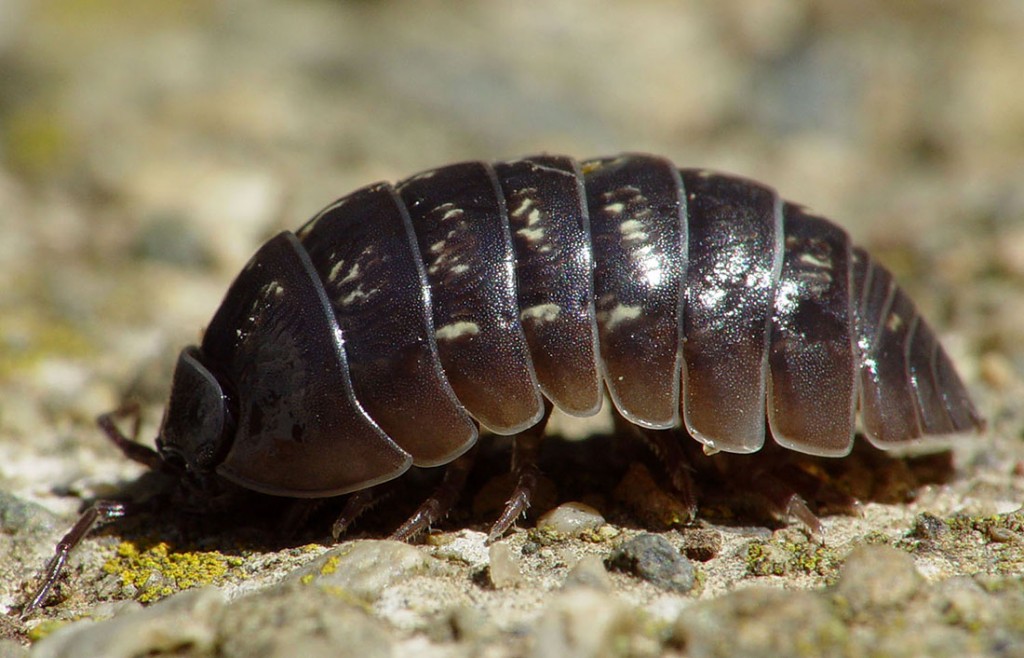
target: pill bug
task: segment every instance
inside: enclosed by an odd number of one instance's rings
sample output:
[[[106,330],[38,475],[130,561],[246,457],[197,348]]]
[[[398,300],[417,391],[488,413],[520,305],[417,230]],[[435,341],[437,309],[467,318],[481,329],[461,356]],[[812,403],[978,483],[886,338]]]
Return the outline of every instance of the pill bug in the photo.
[[[284,497],[315,500],[355,492],[335,529],[336,533],[365,505],[373,488],[417,467],[449,466],[440,490],[395,534],[404,538],[436,519],[461,484],[481,426],[497,434],[517,435],[517,489],[491,534],[501,534],[528,504],[537,444],[552,406],[579,417],[599,410],[606,391],[620,417],[646,431],[681,428],[709,452],[754,453],[770,438],[787,450],[837,458],[851,451],[858,418],[865,438],[880,449],[907,446],[928,437],[978,430],[983,425],[948,357],[890,273],[850,241],[843,229],[750,180],[698,169],[681,169],[662,157],[629,154],[579,163],[568,157],[545,155],[492,164],[470,161],[429,170],[392,185],[384,182],[359,189],[328,206],[295,233],[284,231],[261,246],[232,284],[198,346],[187,346],[179,356],[155,452],[120,434],[110,414],[100,419],[107,433],[130,458],[175,475],[192,497],[204,498],[233,487]],[[121,516],[124,505],[102,501],[88,510],[61,543],[27,612],[39,605],[71,550],[96,520]],[[660,438],[656,446],[684,490],[686,476],[670,441]]]

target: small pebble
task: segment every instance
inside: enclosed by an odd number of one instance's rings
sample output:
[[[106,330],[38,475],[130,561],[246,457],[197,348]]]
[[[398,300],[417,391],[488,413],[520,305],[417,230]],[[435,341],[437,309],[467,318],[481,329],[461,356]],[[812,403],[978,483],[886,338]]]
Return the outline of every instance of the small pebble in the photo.
[[[471,606],[457,606],[451,610],[449,617],[449,624],[456,640],[471,641],[491,638],[497,634],[497,629],[492,621],[485,611],[480,608]]]
[[[626,654],[620,646],[618,653],[613,650],[628,633],[638,625],[634,612],[620,600],[605,593],[583,588],[578,588],[556,593],[539,617],[533,636],[531,657],[538,658],[596,657]]]
[[[436,558],[451,562],[464,564],[476,568],[481,568],[487,565],[489,558],[487,543],[487,534],[463,528],[453,533],[444,533],[440,535],[430,535],[427,543],[434,546],[433,554]]]
[[[282,658],[296,656],[307,658],[329,658],[339,656],[358,656],[362,658],[386,658],[397,655],[387,625],[367,612],[363,606],[352,602],[343,590],[330,590],[291,584],[236,599],[223,610],[218,626],[218,641],[214,650],[204,653],[193,651],[191,647],[179,647],[177,655],[216,656],[220,658]]]
[[[322,588],[334,588],[343,590],[354,596],[369,602],[377,601],[384,591],[394,584],[405,581],[414,576],[445,573],[449,567],[439,560],[429,556],[420,550],[403,542],[379,540],[361,540],[343,544],[325,553],[308,565],[289,574],[289,580],[298,581],[304,585],[316,583]]]
[[[916,594],[923,584],[923,579],[916,569],[912,557],[906,553],[887,546],[864,546],[852,552],[841,571],[836,590],[838,595],[843,598],[856,615],[903,606]]]
[[[217,637],[216,625],[226,603],[226,596],[217,588],[207,587],[178,593],[144,609],[130,612],[103,622],[82,621],[62,627],[33,646],[33,655],[48,658],[59,658],[77,656],[103,656],[107,658],[130,658],[137,656],[171,652],[187,647],[196,654],[212,653]]]
[[[684,541],[683,553],[692,560],[703,562],[711,560],[722,550],[722,536],[718,531],[707,528],[695,528],[686,530],[683,535]]]
[[[693,587],[695,576],[693,567],[689,559],[681,554],[663,537],[651,534],[642,534],[625,542],[613,551],[606,562],[608,567],[624,572],[634,574],[662,589],[679,592],[688,592]]]
[[[935,540],[947,532],[948,529],[945,522],[940,518],[928,512],[924,512],[916,516],[913,527],[909,533],[911,537],[928,540]]]
[[[587,587],[601,591],[610,591],[612,587],[612,582],[601,558],[596,555],[586,555],[571,569],[562,587],[567,589],[575,587]]]
[[[687,656],[742,656],[746,658],[776,658],[780,656],[833,656],[851,653],[848,632],[825,599],[809,591],[785,591],[756,587],[742,589],[682,610],[676,621],[673,636],[674,643],[685,647]]]
[[[518,557],[506,543],[498,542],[489,547],[489,575],[492,585],[497,589],[503,589],[516,586],[522,581],[522,574],[520,569]]]
[[[605,519],[599,511],[590,506],[580,502],[566,502],[547,512],[538,519],[537,528],[548,529],[569,536],[577,536],[584,532],[596,529],[605,523]]]

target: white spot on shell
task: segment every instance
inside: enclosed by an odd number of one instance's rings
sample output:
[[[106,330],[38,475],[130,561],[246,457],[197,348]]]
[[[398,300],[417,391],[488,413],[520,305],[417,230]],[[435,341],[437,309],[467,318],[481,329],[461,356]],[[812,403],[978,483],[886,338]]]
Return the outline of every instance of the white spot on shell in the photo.
[[[613,330],[620,324],[626,321],[636,319],[641,315],[642,310],[641,306],[631,306],[618,304],[615,308],[602,314],[606,330]]]
[[[511,213],[513,217],[521,217],[530,211],[531,207],[535,204],[533,198],[525,197],[520,203]]]
[[[338,306],[347,306],[352,303],[368,296],[363,292],[361,288],[356,288],[355,290],[338,300]]]
[[[713,285],[701,292],[699,296],[701,304],[705,309],[712,309],[720,304],[724,299],[726,295],[725,287]]]
[[[643,229],[643,224],[639,221],[635,219],[629,219],[620,224],[619,229],[624,241],[647,241],[648,235]]]
[[[555,320],[559,315],[562,309],[557,305],[552,303],[548,303],[530,307],[523,310],[520,314],[521,320],[533,320],[539,322],[549,322]]]
[[[516,231],[517,234],[532,244],[543,240],[545,232],[543,228],[532,229],[528,228],[523,228]]]
[[[666,273],[666,269],[662,263],[662,259],[658,254],[650,253],[641,253],[640,258],[638,263],[641,269],[641,275],[646,282],[647,286],[651,288],[655,288],[661,285]],[[641,252],[644,252],[645,247]]]
[[[344,260],[339,260],[331,269],[328,276],[328,280],[332,283],[339,277],[341,272],[344,268],[345,262]]]
[[[464,214],[464,210],[457,208],[449,208],[444,214],[441,218],[441,222],[453,220],[461,218]],[[445,205],[449,206],[452,204],[447,204]]]
[[[831,259],[825,258],[826,259],[821,259],[810,253],[807,252],[800,254],[799,259],[801,263],[821,268],[831,268],[832,264]]]
[[[903,324],[903,320],[901,316],[895,313],[891,313],[886,323],[886,327],[889,331],[896,332],[901,328]]]
[[[478,324],[468,321],[459,321],[451,323],[437,329],[435,333],[436,340],[455,340],[467,336],[479,335],[480,329]]]
[[[360,267],[359,263],[356,263],[349,272],[338,284],[345,284],[357,280],[360,276]]]
[[[801,292],[800,287],[797,283],[787,280],[780,281],[775,300],[775,307],[780,314],[790,315],[794,313],[799,302]]]
[[[604,207],[605,211],[610,214],[617,215],[621,214],[625,207],[624,203],[619,202],[608,204]]]
[[[462,274],[468,271],[469,267],[463,264],[456,264],[451,267],[450,272],[451,274],[458,275]]]

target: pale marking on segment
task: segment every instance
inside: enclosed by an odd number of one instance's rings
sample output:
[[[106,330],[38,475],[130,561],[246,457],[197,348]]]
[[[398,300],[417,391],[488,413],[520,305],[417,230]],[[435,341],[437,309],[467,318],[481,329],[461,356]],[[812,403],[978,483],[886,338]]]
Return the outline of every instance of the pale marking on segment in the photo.
[[[759,271],[754,273],[748,273],[744,278],[744,285],[748,288],[770,289],[772,282],[772,273],[768,271]]]
[[[656,253],[641,253],[638,262],[641,271],[641,275],[649,288],[656,288],[661,285],[665,277],[667,268],[663,265],[661,256]]]
[[[452,272],[458,274],[465,271],[468,267],[458,265],[460,258],[459,253],[449,253],[444,251],[443,248],[435,251],[433,247],[437,246],[437,243],[431,247],[431,253],[438,253],[436,258],[428,267],[426,272],[430,275],[434,275],[447,268]]]
[[[453,340],[467,336],[472,336],[480,333],[480,328],[478,324],[470,321],[459,321],[444,326],[436,330],[435,336],[437,340]]]
[[[635,219],[629,219],[620,224],[619,229],[624,241],[635,241],[642,242],[648,240],[648,234],[643,230],[644,226],[643,223]]]
[[[813,254],[805,252],[805,253],[800,254],[799,259],[801,263],[821,268],[832,268],[832,262],[830,258],[819,258]]]
[[[452,208],[447,210],[441,218],[440,221],[444,222],[462,217],[464,215],[464,211],[459,208]],[[448,206],[451,206],[451,204],[444,204]]]
[[[470,270],[469,266],[462,264],[456,264],[451,267],[450,273],[456,275],[460,275]]]
[[[719,305],[726,297],[727,292],[722,286],[711,286],[700,293],[699,297],[702,307],[706,309],[712,309]]]
[[[415,175],[406,182],[418,181],[423,180],[427,180],[435,176],[438,170],[430,170]],[[405,185],[401,186],[405,188]]]
[[[362,289],[362,286],[359,286],[349,294],[338,301],[339,305],[343,306],[347,306],[361,299],[367,299],[379,292],[379,289],[374,289],[367,292]]]
[[[546,303],[530,307],[523,310],[520,314],[520,320],[533,320],[539,322],[551,322],[558,318],[562,308],[556,304],[550,303]]]
[[[543,228],[532,229],[528,228],[517,229],[516,234],[532,244],[539,242],[544,239],[545,232]]]
[[[747,250],[737,245],[721,249],[717,259],[714,264],[710,276],[705,279],[710,286],[732,283],[739,283],[739,277],[744,274],[749,265]]]
[[[622,213],[625,207],[624,203],[618,202],[605,205],[604,210],[609,214],[618,215]]]
[[[358,279],[360,276],[360,266],[357,261],[347,275],[339,282],[339,286]]]
[[[434,243],[429,246],[429,251],[436,254],[442,252],[445,248],[446,244],[446,240],[441,240]]]
[[[801,296],[801,292],[799,284],[795,282],[787,280],[780,281],[776,295],[775,304],[776,311],[781,314],[788,315],[792,315],[797,309]]]
[[[887,320],[886,324],[886,328],[890,331],[895,332],[901,328],[903,324],[903,318],[898,314],[892,313]]]
[[[511,213],[513,217],[520,217],[527,213],[535,203],[534,199],[530,197],[525,197],[515,209]]]
[[[638,318],[642,312],[642,306],[631,306],[620,304],[610,311],[600,313],[604,321],[605,329],[609,331],[613,330],[621,323]]]

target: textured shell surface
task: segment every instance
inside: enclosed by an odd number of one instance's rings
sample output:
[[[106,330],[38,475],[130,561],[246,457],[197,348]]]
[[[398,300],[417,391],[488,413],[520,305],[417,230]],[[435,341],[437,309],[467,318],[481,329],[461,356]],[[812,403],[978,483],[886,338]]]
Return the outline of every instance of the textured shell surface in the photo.
[[[358,490],[397,477],[411,467],[448,464],[474,445],[482,427],[499,434],[516,434],[545,418],[545,400],[573,416],[597,413],[606,392],[619,415],[647,429],[681,428],[711,451],[754,453],[768,440],[811,455],[842,456],[850,451],[858,426],[870,442],[883,449],[978,429],[983,424],[947,354],[889,272],[851,241],[841,227],[781,198],[772,188],[743,178],[697,169],[682,169],[664,158],[639,153],[578,162],[565,156],[543,155],[496,163],[466,162],[435,168],[399,182],[371,184],[332,203],[294,233],[284,231],[261,247],[234,282],[186,368],[208,370],[210,374],[183,380],[218,382],[222,389],[232,433],[217,450],[217,474],[248,489],[285,496],[322,497]],[[183,422],[177,413],[173,394],[165,425]],[[164,448],[173,449],[174,437],[164,437]]]

